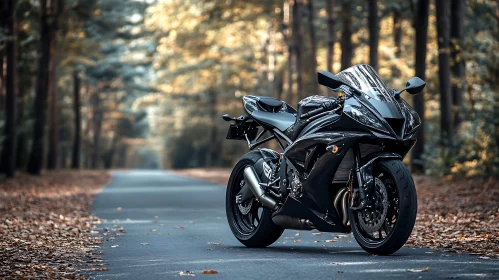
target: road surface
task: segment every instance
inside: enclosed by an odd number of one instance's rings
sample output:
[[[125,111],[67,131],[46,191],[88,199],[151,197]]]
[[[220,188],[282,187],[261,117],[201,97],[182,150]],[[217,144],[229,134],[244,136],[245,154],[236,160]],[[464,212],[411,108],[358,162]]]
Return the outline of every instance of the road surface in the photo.
[[[391,256],[373,256],[366,253],[359,247],[351,235],[327,233],[314,236],[313,232],[289,230],[272,246],[262,249],[252,249],[244,247],[233,237],[226,220],[224,204],[225,186],[180,176],[164,171],[122,171],[113,173],[112,181],[94,201],[93,212],[104,220],[99,230],[107,235],[103,247],[103,260],[109,270],[93,272],[90,277],[97,279],[165,279],[190,277],[179,274],[183,272],[200,278],[213,277],[224,279],[383,279],[388,278],[431,279],[437,278],[466,279],[486,278],[499,279],[499,261],[480,259],[476,256],[452,254],[425,249],[403,248]],[[202,275],[203,270],[216,270],[218,275]],[[429,272],[408,272],[408,270],[420,270],[429,267]],[[332,239],[336,242],[324,242]]]

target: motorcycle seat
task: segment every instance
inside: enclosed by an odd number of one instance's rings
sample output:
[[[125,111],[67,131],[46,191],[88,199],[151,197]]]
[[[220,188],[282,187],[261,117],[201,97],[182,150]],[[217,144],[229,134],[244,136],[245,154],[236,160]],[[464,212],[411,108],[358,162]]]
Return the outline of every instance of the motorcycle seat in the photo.
[[[278,112],[281,108],[283,104],[283,102],[274,98],[270,97],[258,97],[257,102],[258,105],[264,110],[268,112]]]
[[[273,112],[257,111],[252,112],[252,117],[257,121],[276,128],[283,131],[292,126],[296,122],[296,118],[293,114],[286,112],[279,112],[275,113]]]

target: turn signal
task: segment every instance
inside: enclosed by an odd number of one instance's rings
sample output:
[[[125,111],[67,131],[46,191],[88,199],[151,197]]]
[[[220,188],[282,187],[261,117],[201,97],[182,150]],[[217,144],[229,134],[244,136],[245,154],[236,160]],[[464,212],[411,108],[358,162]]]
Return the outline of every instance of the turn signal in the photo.
[[[333,154],[334,153],[337,153],[339,149],[338,146],[334,145],[333,145],[331,150]]]

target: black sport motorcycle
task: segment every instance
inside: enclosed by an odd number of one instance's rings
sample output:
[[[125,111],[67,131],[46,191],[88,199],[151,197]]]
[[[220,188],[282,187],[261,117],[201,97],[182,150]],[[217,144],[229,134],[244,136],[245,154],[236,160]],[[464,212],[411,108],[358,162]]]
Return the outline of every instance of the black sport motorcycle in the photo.
[[[226,214],[232,232],[241,243],[249,247],[265,247],[276,241],[285,229],[311,230],[316,229],[323,232],[353,232],[355,238],[362,248],[372,254],[386,255],[395,252],[405,244],[414,226],[417,210],[416,190],[410,172],[401,161],[415,144],[415,134],[421,122],[419,115],[399,96],[404,90],[412,94],[421,93],[426,83],[418,77],[411,78],[404,89],[397,91],[386,86],[373,68],[368,65],[355,65],[335,75],[324,71],[318,73],[318,83],[338,93],[338,97],[312,96],[299,101],[298,111],[288,104],[270,97],[252,96],[243,96],[243,105],[247,114],[235,118],[225,114],[222,119],[232,122],[226,139],[246,140],[251,151],[242,157],[232,170],[226,191]],[[253,150],[258,146],[275,138],[283,153],[264,148]]]

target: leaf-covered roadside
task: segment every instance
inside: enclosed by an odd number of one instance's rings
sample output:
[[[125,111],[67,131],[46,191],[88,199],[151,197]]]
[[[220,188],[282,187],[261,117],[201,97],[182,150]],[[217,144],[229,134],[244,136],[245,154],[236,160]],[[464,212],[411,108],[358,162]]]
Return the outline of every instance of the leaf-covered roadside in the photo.
[[[493,178],[487,179],[464,179],[444,180],[423,176],[414,176],[418,195],[418,214],[416,224],[408,244],[419,247],[423,247],[454,252],[477,254],[486,257],[499,258],[499,212],[499,181]]]
[[[110,179],[109,173],[101,171],[55,171],[46,173],[39,177],[34,177],[22,174],[11,180],[1,179],[0,186],[0,278],[49,278],[53,279],[68,278],[85,278],[85,271],[99,269],[101,261],[94,247],[102,242],[101,237],[92,234],[92,230],[98,221],[96,217],[90,215],[89,211],[94,197]]]
[[[458,179],[448,180],[427,176],[414,176],[418,197],[418,215],[414,230],[407,244],[416,247],[422,247],[453,252],[476,254],[486,258],[499,258],[499,205],[499,181],[493,178],[487,179]],[[227,169],[209,169],[190,169],[174,171],[178,174],[211,181],[226,185],[231,171]]]

